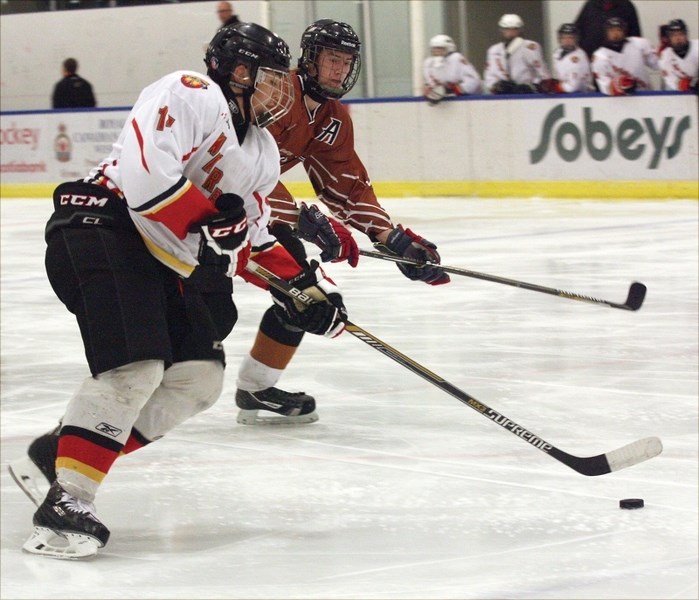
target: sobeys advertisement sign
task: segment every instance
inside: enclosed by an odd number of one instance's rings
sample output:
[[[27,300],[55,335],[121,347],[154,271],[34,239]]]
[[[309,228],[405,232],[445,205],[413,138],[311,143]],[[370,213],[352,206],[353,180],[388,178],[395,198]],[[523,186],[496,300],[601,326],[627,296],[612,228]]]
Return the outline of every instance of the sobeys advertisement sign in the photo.
[[[651,117],[626,117],[617,124],[611,124],[593,117],[593,108],[588,106],[582,107],[582,119],[564,121],[566,114],[564,104],[558,104],[546,116],[541,129],[541,137],[536,148],[532,149],[529,154],[531,163],[535,164],[544,159],[550,149],[555,151],[561,159],[567,162],[575,162],[584,151],[595,161],[606,161],[615,149],[625,160],[646,162],[647,169],[658,169],[665,149],[668,160],[674,158],[681,149],[683,136],[691,126],[689,114],[682,117],[667,116],[659,119]]]
[[[578,163],[583,169],[586,164],[612,162],[616,169],[627,170],[626,177],[634,175],[640,169],[648,173],[660,169],[672,169],[677,177],[692,178],[696,171],[696,112],[690,113],[676,109],[684,104],[672,101],[686,99],[682,97],[663,96],[663,102],[652,105],[655,109],[662,107],[661,111],[650,111],[649,103],[638,103],[629,98],[611,98],[604,102],[586,102],[582,99],[559,103],[550,108],[539,122],[536,142],[528,148],[528,161],[530,165],[572,163],[572,168]],[[695,164],[693,169],[691,160],[692,156]]]

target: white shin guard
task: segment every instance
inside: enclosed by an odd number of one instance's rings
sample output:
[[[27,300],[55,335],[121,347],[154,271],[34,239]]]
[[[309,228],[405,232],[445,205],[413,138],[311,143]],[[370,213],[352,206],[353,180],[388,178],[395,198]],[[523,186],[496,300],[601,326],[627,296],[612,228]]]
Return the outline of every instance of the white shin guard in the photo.
[[[222,391],[224,368],[220,361],[208,360],[206,361],[187,361],[173,364],[165,373],[162,381],[142,410],[134,425],[138,432],[150,441],[155,441],[177,426],[193,416],[211,407],[218,399]]]
[[[273,387],[278,381],[283,373],[283,369],[278,369],[270,367],[258,361],[248,354],[243,360],[240,366],[236,384],[238,389],[246,391],[253,392]]]
[[[124,445],[141,410],[162,380],[164,369],[163,360],[147,360],[129,364],[86,379],[70,401],[62,421],[62,427],[73,426],[97,433]],[[62,487],[73,496],[89,501],[93,500],[99,484],[92,479],[72,469],[58,468],[57,478]]]

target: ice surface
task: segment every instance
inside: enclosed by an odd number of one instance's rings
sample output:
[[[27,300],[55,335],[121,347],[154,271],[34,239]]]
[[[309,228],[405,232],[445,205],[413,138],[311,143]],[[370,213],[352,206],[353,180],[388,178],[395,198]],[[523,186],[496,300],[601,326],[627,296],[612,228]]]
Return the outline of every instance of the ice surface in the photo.
[[[291,428],[254,428],[237,425],[234,398],[237,365],[252,343],[259,319],[270,301],[265,293],[242,282],[235,286],[241,320],[225,343],[229,363],[223,396],[215,406],[143,450],[118,460],[96,499],[99,516],[113,532],[109,545],[91,562],[72,563],[23,554],[20,549],[31,530],[32,505],[7,475],[7,462],[21,455],[34,437],[52,428],[87,370],[76,324],[53,294],[43,272],[43,228],[51,208],[49,200],[1,200],[2,438],[1,598],[493,598],[697,598],[698,492],[698,218],[696,201],[475,200],[454,198],[385,200],[392,218],[438,244],[443,263],[623,303],[631,281],[645,282],[649,293],[640,312],[621,311],[459,276],[448,286],[432,287],[404,279],[392,263],[363,257],[357,269],[338,263],[325,267],[342,289],[353,321],[427,368],[567,452],[581,456],[600,454],[647,436],[660,436],[665,451],[650,461],[594,479],[580,475],[501,428],[347,333],[334,341],[308,335],[279,385],[316,396],[320,422]],[[644,497],[646,507],[632,511],[618,509],[619,498]],[[358,234],[359,246],[370,249],[369,240]]]

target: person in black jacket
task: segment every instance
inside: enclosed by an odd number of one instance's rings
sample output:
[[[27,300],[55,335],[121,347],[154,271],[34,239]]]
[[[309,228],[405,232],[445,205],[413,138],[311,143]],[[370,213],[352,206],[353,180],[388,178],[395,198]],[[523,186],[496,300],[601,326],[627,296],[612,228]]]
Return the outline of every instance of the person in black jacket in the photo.
[[[634,4],[629,0],[587,0],[583,6],[575,21],[580,35],[579,45],[591,57],[595,50],[604,44],[606,40],[605,24],[608,18],[617,17],[623,19],[627,25],[627,35],[641,37],[641,31],[638,16]]]
[[[218,17],[221,22],[221,27],[222,27],[240,22],[239,17],[234,13],[233,4],[227,1],[221,1],[217,6],[217,13]]]
[[[63,78],[55,85],[52,98],[52,106],[54,109],[59,108],[71,108],[96,107],[96,100],[90,83],[83,78],[77,75],[78,63],[75,58],[68,58],[62,63],[63,73]]]

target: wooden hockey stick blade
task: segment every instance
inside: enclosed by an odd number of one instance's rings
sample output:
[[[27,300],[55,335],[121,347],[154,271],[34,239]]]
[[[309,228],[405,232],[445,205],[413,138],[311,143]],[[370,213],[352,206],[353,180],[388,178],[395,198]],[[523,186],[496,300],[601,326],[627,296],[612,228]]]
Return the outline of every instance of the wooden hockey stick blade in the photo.
[[[487,274],[461,268],[432,263],[425,263],[417,260],[379,252],[360,249],[359,253],[364,256],[404,264],[411,264],[416,266],[433,265],[448,273],[464,276],[520,288],[579,301],[600,305],[604,305],[613,308],[633,311],[637,311],[641,306],[645,297],[646,287],[643,283],[635,282],[631,284],[626,302],[621,304],[576,293],[511,279],[494,275]]]
[[[625,468],[647,460],[659,454],[662,450],[662,444],[657,437],[642,439],[607,453],[591,457],[577,457],[563,451],[463,391],[359,326],[347,320],[346,331],[404,367],[446,392],[500,426],[579,473],[588,476],[598,476]],[[310,296],[252,261],[248,261],[246,269],[266,281],[270,286],[307,305],[315,302]]]

